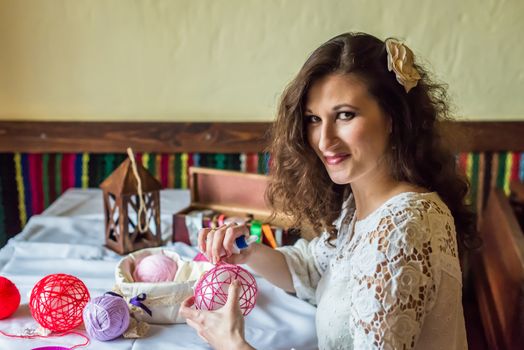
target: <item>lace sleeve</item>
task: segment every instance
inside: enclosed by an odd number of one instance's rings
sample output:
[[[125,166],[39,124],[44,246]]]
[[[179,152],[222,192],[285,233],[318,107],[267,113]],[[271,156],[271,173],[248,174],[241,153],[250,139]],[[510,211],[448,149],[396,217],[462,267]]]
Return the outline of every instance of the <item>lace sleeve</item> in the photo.
[[[355,249],[353,256],[357,259],[353,265],[354,272],[352,282],[352,303],[351,314],[353,329],[354,348],[359,349],[377,348],[384,349],[412,349],[415,345],[425,317],[434,303],[440,276],[435,271],[436,259],[433,253],[430,219],[425,211],[412,208],[404,208],[400,211],[391,211],[379,219],[378,225]]]
[[[307,301],[312,304],[316,305],[316,299],[315,294],[318,283],[327,266],[332,250],[328,248],[324,242],[325,235],[315,238],[309,242],[304,239],[300,239],[292,246],[281,247],[277,248],[284,256],[293,280],[293,284],[297,297]]]

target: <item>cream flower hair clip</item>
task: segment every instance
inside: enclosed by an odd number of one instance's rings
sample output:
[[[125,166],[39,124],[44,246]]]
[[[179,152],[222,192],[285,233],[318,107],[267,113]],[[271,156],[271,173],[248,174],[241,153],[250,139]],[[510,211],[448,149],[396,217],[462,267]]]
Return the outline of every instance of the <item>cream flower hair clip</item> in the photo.
[[[387,39],[385,42],[386,46],[388,71],[392,71],[393,70],[396,76],[397,81],[405,88],[407,94],[412,88],[416,86],[421,78],[420,74],[414,66],[414,54],[407,46],[393,39]]]

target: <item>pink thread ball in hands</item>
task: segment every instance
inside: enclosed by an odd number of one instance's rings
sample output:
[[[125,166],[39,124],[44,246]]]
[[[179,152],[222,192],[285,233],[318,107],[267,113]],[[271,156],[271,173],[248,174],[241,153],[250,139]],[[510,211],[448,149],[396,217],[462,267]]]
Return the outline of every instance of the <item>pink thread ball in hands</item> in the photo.
[[[239,280],[241,289],[240,293],[239,304],[243,314],[245,316],[251,312],[255,305],[258,290],[255,278],[246,270],[238,265],[220,264],[215,267],[204,274],[195,286],[195,305],[197,309],[210,310],[217,310],[227,303],[228,295],[229,285],[235,280]]]
[[[178,267],[177,263],[169,257],[163,254],[153,254],[145,257],[137,262],[133,275],[134,282],[169,282],[174,280]]]

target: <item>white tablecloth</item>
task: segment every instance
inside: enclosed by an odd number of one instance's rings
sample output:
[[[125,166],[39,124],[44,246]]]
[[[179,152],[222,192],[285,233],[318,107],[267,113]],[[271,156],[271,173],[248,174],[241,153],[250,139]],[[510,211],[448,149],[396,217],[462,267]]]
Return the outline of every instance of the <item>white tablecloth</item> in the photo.
[[[104,247],[104,228],[101,190],[95,189],[83,190],[71,189],[66,192],[41,215],[33,216],[20,234],[10,240],[6,246],[0,250],[0,274],[14,282],[22,295],[21,305],[15,314],[8,319],[0,320],[0,330],[17,335],[26,328],[36,328],[37,324],[31,316],[28,306],[28,296],[35,283],[48,274],[63,273],[75,275],[85,283],[92,297],[99,296],[114,286],[114,269],[121,256]],[[246,338],[256,349],[315,349],[317,343],[314,320],[315,308],[273,286],[257,275],[259,294],[255,309],[245,318]],[[131,340],[121,338],[108,342],[100,342],[94,339],[86,349],[139,350],[184,349],[209,349],[208,345],[200,339],[194,330],[185,324],[170,325],[152,325],[147,338]],[[161,194],[161,216],[163,237],[170,241],[172,214],[189,205],[189,192],[184,190],[163,190]],[[82,342],[82,338],[72,335],[59,338],[21,340],[8,338],[0,335],[0,350],[30,349],[35,347],[52,345],[71,346]],[[168,247],[191,260],[197,252],[194,248],[181,243],[167,243]]]

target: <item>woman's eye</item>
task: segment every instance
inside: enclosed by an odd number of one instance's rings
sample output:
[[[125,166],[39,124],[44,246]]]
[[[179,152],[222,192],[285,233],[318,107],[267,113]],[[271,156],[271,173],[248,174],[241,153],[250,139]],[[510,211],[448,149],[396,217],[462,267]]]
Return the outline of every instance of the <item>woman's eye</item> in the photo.
[[[306,118],[305,119],[307,123],[316,123],[320,121],[320,118],[318,116],[312,115],[308,115],[304,117]]]
[[[337,114],[337,118],[343,120],[350,120],[354,118],[356,114],[353,112],[346,111],[344,112],[340,112]]]

